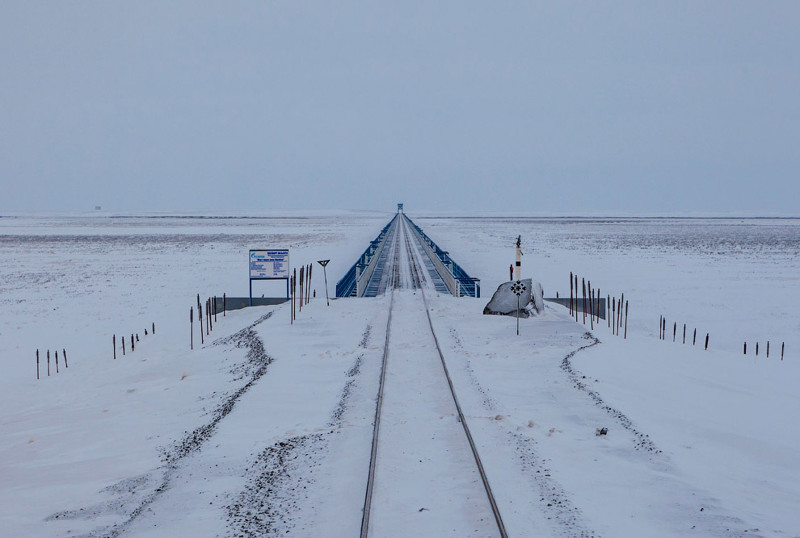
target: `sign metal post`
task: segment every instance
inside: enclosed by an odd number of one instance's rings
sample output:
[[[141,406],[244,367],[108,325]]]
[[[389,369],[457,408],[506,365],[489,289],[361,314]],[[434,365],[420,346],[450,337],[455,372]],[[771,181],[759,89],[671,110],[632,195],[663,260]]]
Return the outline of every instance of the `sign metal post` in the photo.
[[[317,263],[319,263],[323,268],[324,274],[324,278],[326,294],[326,298],[327,306],[330,306],[329,302],[328,291],[327,278],[326,271],[326,267],[330,260],[326,259],[327,260],[318,260]],[[402,209],[402,204],[400,204],[400,209]]]
[[[517,317],[516,326],[516,334],[519,335],[519,323],[520,301],[520,296],[526,291],[526,286],[518,279],[511,287],[511,291],[517,296],[517,306],[516,319]]]

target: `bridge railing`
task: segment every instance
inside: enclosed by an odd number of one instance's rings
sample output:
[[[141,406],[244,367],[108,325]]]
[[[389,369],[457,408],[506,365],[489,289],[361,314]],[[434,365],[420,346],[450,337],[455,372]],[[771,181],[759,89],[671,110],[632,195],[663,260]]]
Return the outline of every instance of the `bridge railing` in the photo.
[[[336,297],[347,297],[360,294],[359,283],[363,282],[365,285],[372,273],[377,262],[380,252],[384,245],[387,235],[389,229],[397,217],[395,217],[383,228],[375,240],[371,241],[370,244],[353,265],[336,284]]]
[[[480,280],[469,276],[458,264],[451,259],[448,252],[443,250],[432,240],[410,219],[405,215],[406,220],[411,224],[413,230],[420,240],[420,242],[433,263],[435,268],[451,293],[456,297],[465,296],[480,298]]]
[[[371,256],[357,277],[356,290],[357,296],[362,297],[366,291],[368,285],[374,271],[379,261],[380,255],[384,248],[389,236],[388,232],[392,224],[397,219],[397,215],[382,231],[378,238],[372,241],[370,247],[372,250]]]

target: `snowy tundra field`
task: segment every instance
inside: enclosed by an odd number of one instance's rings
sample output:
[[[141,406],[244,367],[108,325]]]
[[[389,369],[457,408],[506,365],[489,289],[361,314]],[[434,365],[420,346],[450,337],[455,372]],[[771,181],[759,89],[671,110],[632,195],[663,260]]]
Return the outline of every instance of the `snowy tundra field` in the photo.
[[[321,212],[244,217],[61,215],[0,217],[0,536],[229,536],[252,535],[348,536],[358,534],[380,353],[388,301],[339,299],[325,306],[321,267],[314,267],[312,286],[318,295],[290,327],[287,305],[248,309],[220,316],[208,340],[189,351],[188,310],[197,295],[247,295],[247,251],[251,248],[289,248],[293,266],[328,258],[329,291],[389,219],[391,213]],[[433,297],[433,316],[468,414],[477,421],[476,435],[511,536],[800,536],[800,315],[800,219],[455,217],[408,215],[467,271],[482,280],[483,299]],[[588,335],[554,304],[543,317],[522,320],[520,337],[515,337],[513,319],[481,316],[483,305],[507,275],[517,234],[523,240],[523,275],[542,282],[546,296],[569,294],[569,271],[590,279],[603,295],[624,293],[631,304],[627,340],[613,336],[603,323]],[[657,338],[659,315],[711,335],[709,350]],[[67,349],[70,367],[47,377],[44,352]],[[139,333],[136,350],[112,359],[111,337]],[[254,295],[280,295],[284,290],[278,283],[254,283]],[[41,380],[36,379],[35,349],[42,355]],[[504,461],[517,462],[518,473],[508,473]],[[780,361],[780,342],[786,342],[785,360]],[[157,334],[143,336],[154,321]]]

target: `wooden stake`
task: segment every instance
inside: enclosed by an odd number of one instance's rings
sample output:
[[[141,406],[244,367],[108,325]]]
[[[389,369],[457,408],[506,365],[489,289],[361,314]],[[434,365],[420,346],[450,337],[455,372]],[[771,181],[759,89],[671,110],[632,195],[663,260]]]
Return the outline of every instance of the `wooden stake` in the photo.
[[[662,337],[662,327],[663,315],[660,315],[659,324],[659,338],[661,341]]]
[[[593,330],[593,323],[594,319],[593,314],[593,292],[592,290],[590,280],[587,284],[587,285],[589,292],[589,313],[590,325],[590,329]]]
[[[707,333],[705,340],[705,350],[709,349],[708,348],[709,342],[709,333]]]
[[[60,373],[59,372],[58,353],[56,349],[55,354],[55,359],[56,373]]]
[[[673,333],[673,342],[677,341],[676,340],[676,334],[677,324],[678,323],[674,322]]]
[[[134,336],[132,332],[131,337],[131,352],[134,352],[135,350],[135,345]]]
[[[193,307],[190,307],[190,350],[193,350],[193,319],[194,321],[193,312]]]
[[[582,278],[582,297],[583,323],[585,326],[586,316],[587,303],[586,294],[586,282],[584,278]]]
[[[616,300],[614,300],[614,302],[612,304],[612,318],[613,316],[616,320]],[[615,334],[615,333],[616,321],[612,327],[612,335]]]
[[[156,323],[152,322],[152,334],[155,335],[156,333],[155,324]]]
[[[122,343],[122,349],[123,355],[124,357],[126,352],[125,349],[125,340],[124,336],[122,336],[122,340],[121,345]]]
[[[62,348],[62,352],[65,366],[65,368],[68,368],[67,355],[65,349]]]
[[[574,314],[573,313],[573,284],[572,277],[573,279],[573,274],[574,273],[570,272],[570,298],[569,303],[570,315]]]
[[[683,329],[683,338],[682,343],[685,344],[686,342],[686,325],[684,322]]]
[[[746,355],[747,353],[747,345],[746,340],[743,345],[743,354]]]
[[[40,370],[39,366],[40,362],[39,354],[39,350],[37,348],[36,353],[36,368],[37,380],[40,379]]]
[[[696,328],[694,328],[693,337],[692,345],[694,346],[696,343]]]
[[[116,342],[115,335],[112,335],[113,354],[113,357],[115,361],[116,359]]]
[[[48,349],[47,354],[47,372],[48,378],[50,375],[50,352]]]
[[[767,340],[766,351],[766,358],[769,358],[770,344],[769,340],[768,342]]]
[[[784,354],[785,342],[782,343],[781,352],[781,361],[785,360],[784,359]]]
[[[624,339],[628,338],[627,337],[627,330],[628,310],[628,301],[626,301],[625,304],[625,313],[624,332]]]
[[[759,344],[760,343],[756,342],[755,355],[758,356],[759,352]]]
[[[204,343],[203,326],[202,307],[202,304],[201,306],[198,299],[198,319],[200,331],[201,339],[201,345],[205,344]]]
[[[600,288],[597,288],[597,320],[598,326],[600,323],[600,301],[603,297],[600,293]]]
[[[217,298],[215,295],[213,298],[214,322],[216,323],[217,321],[217,308],[218,310],[217,302]]]
[[[578,321],[578,294],[579,290],[578,285],[578,277],[579,276],[575,275],[575,305],[574,311],[576,324]]]
[[[226,293],[224,293],[223,296],[223,317],[225,317],[226,313]]]

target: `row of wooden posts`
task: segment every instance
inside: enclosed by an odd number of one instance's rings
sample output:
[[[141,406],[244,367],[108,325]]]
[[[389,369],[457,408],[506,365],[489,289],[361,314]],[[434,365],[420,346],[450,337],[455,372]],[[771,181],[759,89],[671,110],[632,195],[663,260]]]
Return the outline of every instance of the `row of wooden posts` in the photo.
[[[579,311],[583,314],[583,324],[586,325],[588,313],[590,328],[594,331],[594,323],[600,324],[600,302],[601,296],[599,288],[595,289],[591,287],[591,282],[581,277],[581,286],[578,285],[578,276],[570,272],[570,299],[569,303],[570,315],[575,317],[575,321],[579,323]],[[612,334],[619,335],[621,331],[624,338],[627,339],[627,328],[629,305],[622,293],[620,298],[607,295],[606,302],[606,319],[608,327],[612,330]]]
[[[785,343],[786,342],[782,342],[780,359],[784,361]],[[771,341],[767,340],[766,345],[766,358],[769,358],[770,350],[770,342]],[[755,342],[755,356],[759,356],[759,342]],[[745,340],[743,348],[743,354],[747,356],[747,343]]]
[[[290,302],[290,324],[295,321],[298,309],[302,313],[302,307],[310,302],[312,297],[316,298],[316,291],[311,288],[311,278],[314,264],[309,264],[301,267],[298,275],[297,268],[294,268],[289,278]],[[221,308],[222,315],[225,316],[226,310],[226,293],[221,299],[215,296],[207,299],[205,303],[205,336],[210,334],[217,319],[217,315]],[[203,307],[198,293],[197,298],[197,319],[200,325],[200,331],[201,345],[204,344],[203,315]],[[193,325],[195,318],[194,307],[190,307],[190,349],[193,349],[194,330]],[[322,260],[326,263],[320,262],[323,267],[327,264],[328,260]]]
[[[299,273],[299,282],[298,279],[298,270],[294,268],[289,282],[290,294],[290,325],[296,320],[296,315],[298,308],[301,313],[303,305],[309,303],[312,297],[316,297],[316,292],[311,290],[311,279],[313,264],[309,264],[301,267]],[[298,292],[298,281],[299,283],[299,295]]]
[[[221,299],[216,296],[207,298],[205,302],[205,336],[209,335],[213,330],[213,326],[217,321],[217,316],[221,306],[223,318],[226,314],[226,294],[224,293]],[[204,330],[203,325],[204,321],[203,310],[199,293],[197,295],[197,318],[200,330],[201,345],[204,344]],[[190,349],[193,349],[193,344],[194,332],[193,325],[195,317],[194,314],[194,307],[190,307]]]
[[[139,342],[139,333],[131,333],[129,342],[130,352],[134,352],[135,348],[136,342]],[[116,335],[112,335],[113,355],[113,359],[116,360],[117,358]],[[125,336],[121,336],[121,347],[122,355],[125,356],[126,350]],[[154,335],[156,331],[155,323],[152,321],[151,326],[152,334]],[[144,328],[144,335],[147,336],[149,335],[147,328]]]
[[[37,380],[40,379],[40,354],[38,348],[36,351],[36,374]],[[49,348],[46,352],[47,370],[47,376],[49,377],[51,374],[51,356]],[[59,357],[58,350],[55,350],[54,356],[55,358],[55,372],[59,374]],[[64,367],[68,369],[68,362],[66,350],[62,348],[62,355],[64,363]]]
[[[659,322],[659,339],[666,340],[667,336],[667,325],[666,318],[662,315]],[[687,325],[683,323],[681,343],[686,344],[687,340]],[[678,327],[677,322],[673,322],[673,342],[677,342],[677,331]],[[696,345],[697,335],[697,329],[694,327],[692,335],[692,345]],[[704,347],[706,351],[709,346],[709,333],[706,333]],[[770,348],[770,341],[768,340],[766,344],[766,358],[769,358]],[[785,342],[782,342],[781,349],[781,360],[784,360],[785,346]],[[759,356],[759,342],[755,342],[755,355]],[[743,354],[747,355],[747,342],[745,341],[743,345]]]
[[[594,323],[600,324],[600,289],[592,289],[591,282],[581,277],[580,287],[578,276],[570,272],[570,299],[569,303],[570,315],[574,317],[576,322],[580,321],[580,315],[582,311],[583,324],[586,325],[588,315],[590,327],[594,331]],[[627,324],[629,308],[629,303],[624,297],[624,292],[619,299],[607,295],[606,312],[607,324],[614,334],[619,335],[622,330],[623,337],[627,339]],[[666,340],[667,328],[666,318],[662,315],[659,324],[659,339]],[[677,341],[677,322],[673,322],[673,342]],[[682,342],[686,344],[687,328],[685,323],[683,327]],[[696,345],[697,335],[697,329],[693,328],[692,345]],[[706,333],[704,345],[706,351],[709,345],[709,333]],[[781,344],[781,361],[784,357],[785,342]],[[759,355],[759,342],[755,343],[755,356]],[[767,340],[766,357],[769,358],[770,344]],[[743,348],[745,356],[747,353],[747,342],[745,342]]]
[[[662,315],[659,322],[659,340],[666,340],[667,326],[666,318]],[[683,323],[682,343],[686,345],[687,333],[687,325]],[[677,322],[673,322],[673,342],[677,342]],[[697,329],[693,328],[692,345],[696,345]],[[707,350],[709,346],[709,333],[706,333],[705,340],[704,349]]]

